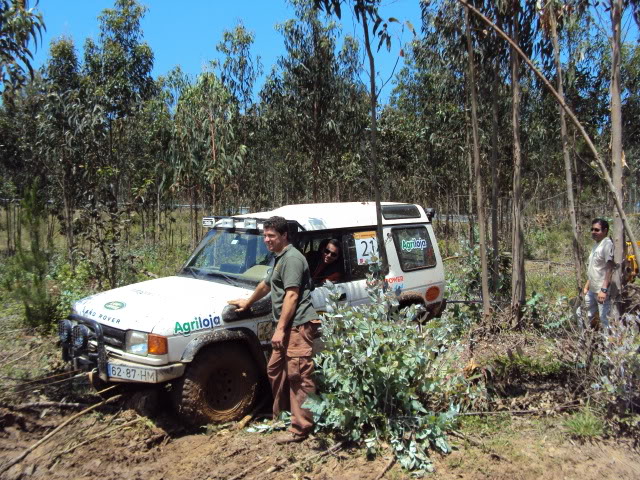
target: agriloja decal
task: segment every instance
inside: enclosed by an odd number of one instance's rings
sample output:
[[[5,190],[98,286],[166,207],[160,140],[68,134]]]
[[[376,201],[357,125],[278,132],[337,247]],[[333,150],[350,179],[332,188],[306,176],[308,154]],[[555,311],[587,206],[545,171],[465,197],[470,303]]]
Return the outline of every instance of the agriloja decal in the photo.
[[[210,329],[221,324],[221,320],[220,316],[212,316],[210,313],[209,316],[202,317],[198,316],[193,320],[185,322],[175,322],[174,334],[181,334],[187,337],[192,332],[203,330]]]
[[[427,240],[422,238],[413,238],[408,240],[401,240],[401,246],[402,250],[409,252],[413,251],[415,249],[423,250],[427,248]]]

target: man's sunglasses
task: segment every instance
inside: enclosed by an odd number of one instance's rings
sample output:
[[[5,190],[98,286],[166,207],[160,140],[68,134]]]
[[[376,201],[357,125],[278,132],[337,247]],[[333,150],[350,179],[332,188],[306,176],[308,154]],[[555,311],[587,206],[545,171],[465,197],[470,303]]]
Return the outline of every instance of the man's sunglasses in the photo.
[[[324,249],[324,254],[328,255],[334,258],[338,256],[339,254],[338,252],[334,252],[330,250],[327,248]]]
[[[600,232],[601,230],[602,229],[592,228],[591,231],[594,232]]]

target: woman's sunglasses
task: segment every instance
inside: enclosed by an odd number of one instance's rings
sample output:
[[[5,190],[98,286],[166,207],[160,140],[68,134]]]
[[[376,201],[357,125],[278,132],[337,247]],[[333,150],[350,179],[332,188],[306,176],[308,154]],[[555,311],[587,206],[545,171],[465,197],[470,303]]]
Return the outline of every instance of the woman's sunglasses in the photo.
[[[334,258],[338,256],[339,254],[338,252],[334,252],[330,250],[327,248],[324,249],[324,254],[328,255]]]

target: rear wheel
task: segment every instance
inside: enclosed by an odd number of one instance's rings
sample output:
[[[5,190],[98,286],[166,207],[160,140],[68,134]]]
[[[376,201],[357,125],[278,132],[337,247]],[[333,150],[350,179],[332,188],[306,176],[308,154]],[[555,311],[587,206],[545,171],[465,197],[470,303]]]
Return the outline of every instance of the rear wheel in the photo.
[[[249,412],[254,405],[258,396],[259,378],[255,364],[246,349],[236,344],[216,344],[199,353],[189,366],[182,378],[174,383],[174,398],[178,412],[189,424],[198,425],[213,423],[220,423],[240,419]]]

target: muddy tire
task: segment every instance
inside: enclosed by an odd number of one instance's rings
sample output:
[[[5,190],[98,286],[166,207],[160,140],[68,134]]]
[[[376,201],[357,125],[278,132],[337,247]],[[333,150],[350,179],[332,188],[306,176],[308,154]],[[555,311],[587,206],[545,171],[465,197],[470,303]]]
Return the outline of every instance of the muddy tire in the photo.
[[[173,396],[177,411],[182,418],[190,424],[195,426],[213,423],[221,423],[239,419],[251,411],[258,397],[259,385],[259,378],[256,366],[248,351],[238,344],[216,344],[199,353],[187,368],[183,377],[175,382],[173,388]]]

